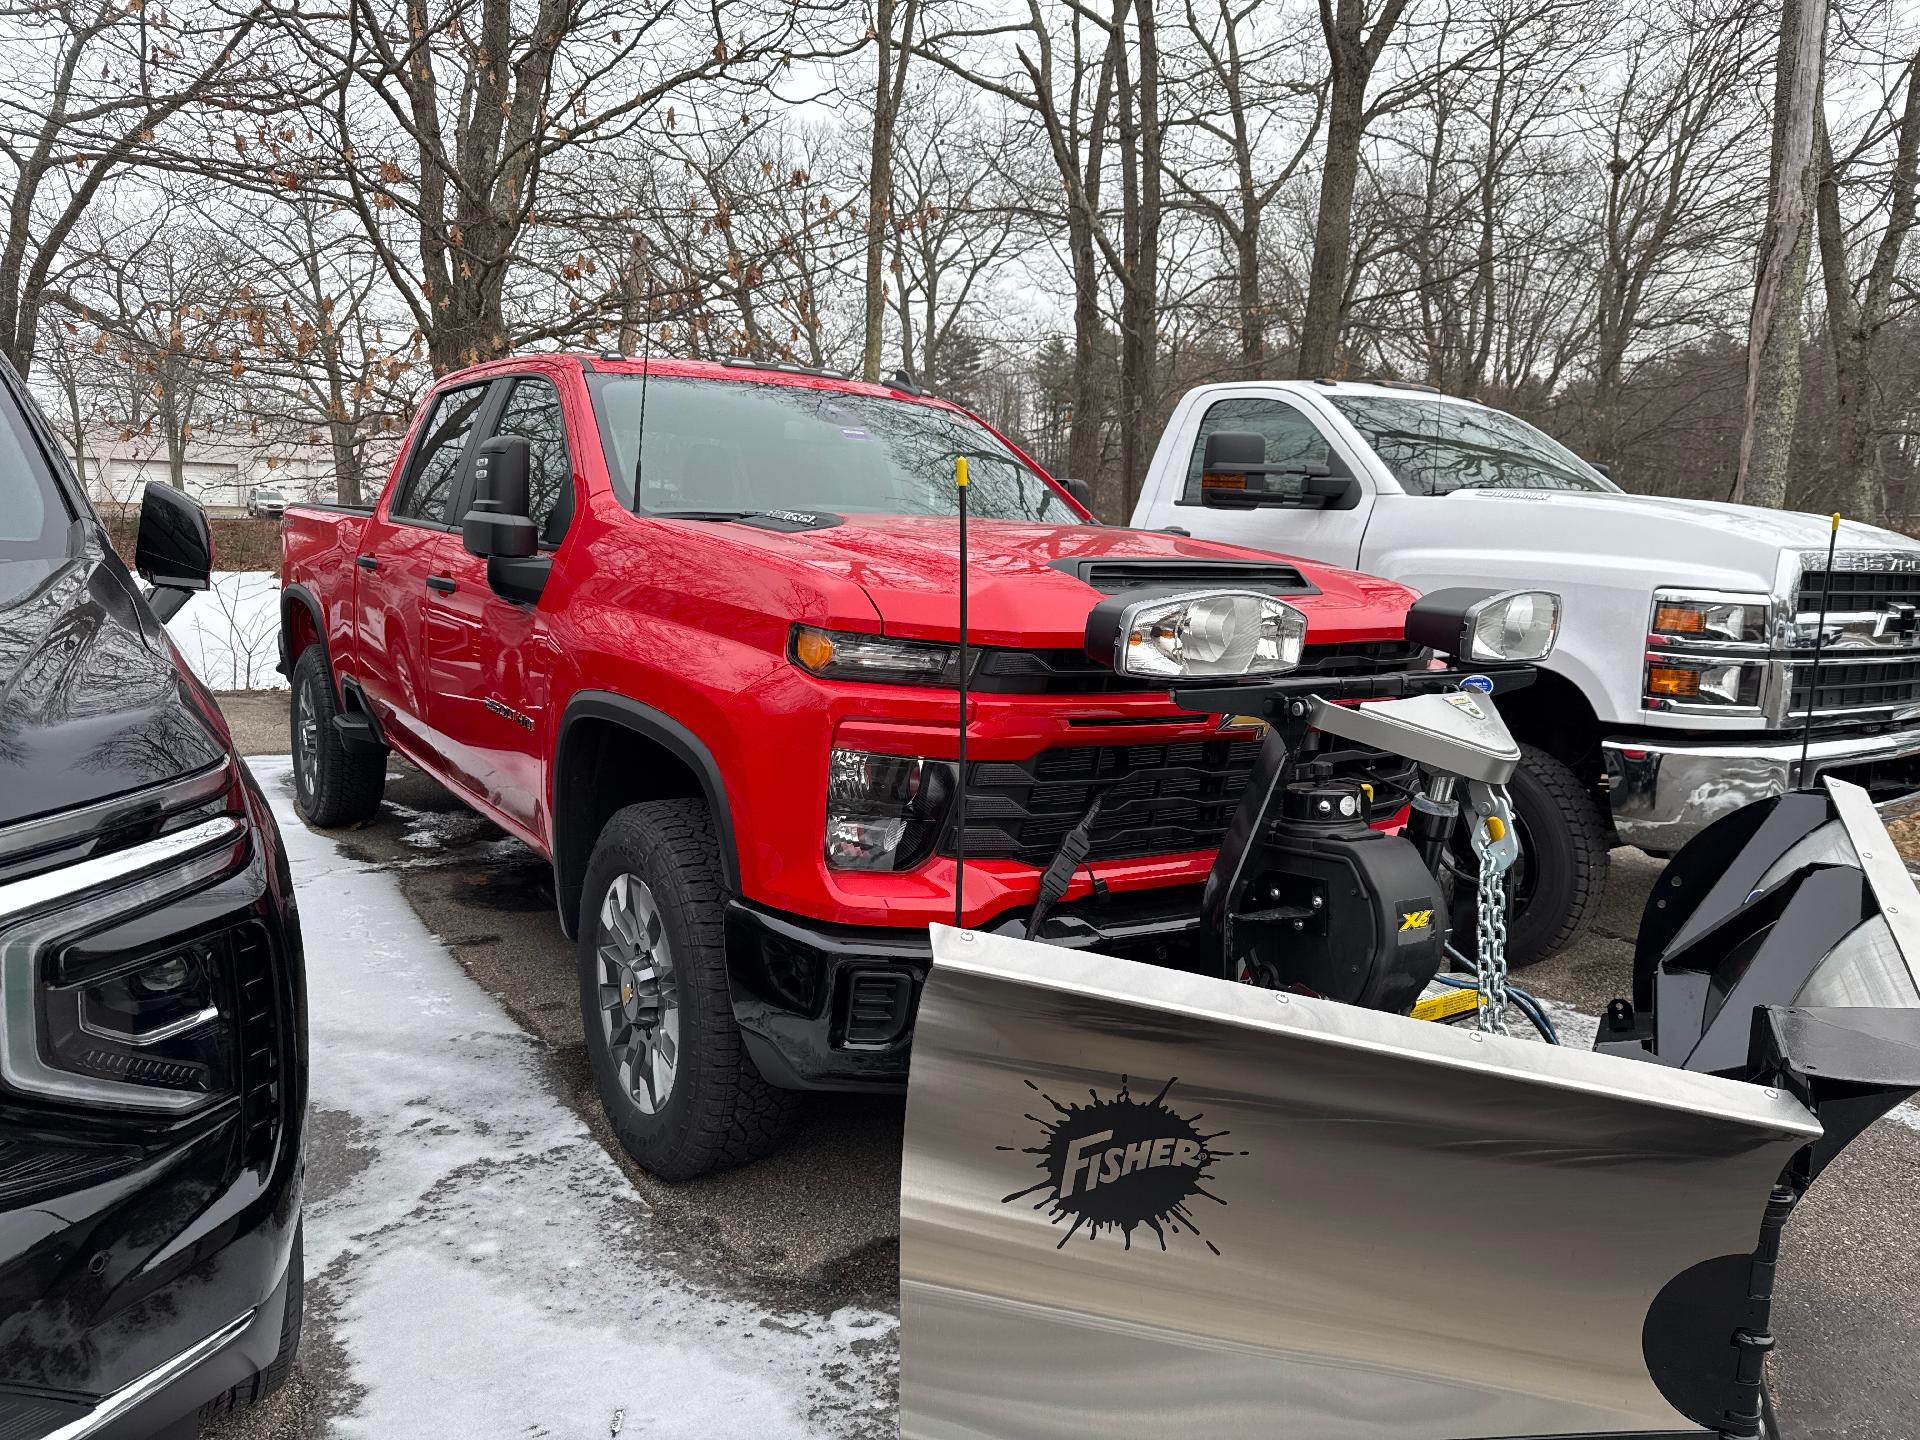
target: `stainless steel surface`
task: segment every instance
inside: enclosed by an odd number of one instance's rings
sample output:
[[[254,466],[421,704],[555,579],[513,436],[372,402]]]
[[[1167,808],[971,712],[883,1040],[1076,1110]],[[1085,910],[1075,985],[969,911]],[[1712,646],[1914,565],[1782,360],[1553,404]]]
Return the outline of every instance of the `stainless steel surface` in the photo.
[[[1601,743],[1615,828],[1621,841],[1660,854],[1670,854],[1716,819],[1754,801],[1778,794],[1794,785],[1802,747],[1798,738],[1760,743],[1671,742],[1636,737],[1605,739]],[[1808,780],[1820,778],[1826,770],[1920,755],[1920,728],[1887,734],[1814,739],[1808,750]],[[1911,802],[1910,796],[1880,804],[1888,813]]]
[[[81,1440],[98,1434],[187,1374],[241,1336],[252,1321],[256,1312],[249,1311],[181,1354],[149,1371],[121,1389],[104,1398],[85,1415],[44,1436],[42,1440]]]
[[[1870,885],[1915,998],[1903,1002],[1909,1005],[1920,1003],[1920,893],[1864,789],[1830,777],[1824,782],[1843,826],[1859,858],[1859,864]],[[1812,978],[1816,981],[1836,962],[1831,954]]]
[[[1333,705],[1317,697],[1312,701],[1311,722],[1315,729],[1408,758],[1421,766],[1494,785],[1504,785],[1518,764],[1520,752],[1498,711],[1484,694],[1466,690],[1347,706]]]
[[[114,917],[132,916],[199,887],[245,862],[248,843],[245,824],[235,816],[220,816],[163,837],[0,886],[0,1077],[29,1093],[66,1101],[175,1112],[205,1105],[207,1095],[167,1091],[86,1076],[46,1065],[38,1049],[38,972],[41,953],[64,937],[82,934]]]
[[[934,966],[917,1017],[901,1191],[902,1433],[906,1440],[1085,1440],[1085,1436],[1421,1440],[1689,1429],[1646,1375],[1639,1336],[1648,1305],[1668,1279],[1701,1259],[1752,1249],[1771,1184],[1790,1154],[1820,1132],[1810,1113],[1783,1093],[1652,1065],[1446,1027],[998,937],[933,928]],[[1071,1195],[1046,1167],[1100,1142],[1085,1130],[1122,1086],[1141,1105],[1166,1087],[1161,1132],[1206,1136],[1199,1187],[1167,1187],[1166,1163],[1108,1179],[1107,1217],[1133,1206],[1133,1230],[1074,1228],[1075,1206],[1092,1207],[1082,1167]]]

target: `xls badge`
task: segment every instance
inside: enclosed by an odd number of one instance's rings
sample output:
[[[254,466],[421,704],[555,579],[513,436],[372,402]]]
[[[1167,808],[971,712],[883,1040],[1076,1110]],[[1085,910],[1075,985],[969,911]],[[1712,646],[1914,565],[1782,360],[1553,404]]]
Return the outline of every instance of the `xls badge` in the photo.
[[[1215,1149],[1211,1143],[1228,1132],[1202,1133],[1196,1128],[1200,1115],[1183,1116],[1164,1103],[1176,1082],[1170,1078],[1150,1101],[1133,1098],[1123,1075],[1118,1092],[1107,1099],[1090,1089],[1088,1104],[1064,1104],[1025,1082],[1058,1113],[1054,1120],[1027,1115],[1043,1132],[1042,1144],[1029,1147],[999,1146],[999,1150],[1033,1155],[1044,1179],[1003,1198],[1005,1204],[1039,1193],[1034,1209],[1051,1208],[1052,1224],[1073,1220],[1058,1244],[1062,1247],[1085,1227],[1090,1240],[1105,1230],[1119,1231],[1128,1250],[1134,1230],[1144,1224],[1167,1249],[1167,1231],[1200,1235],[1188,1203],[1199,1197],[1224,1206],[1226,1202],[1208,1189],[1214,1165],[1232,1153]],[[1201,1238],[1217,1256],[1219,1248]]]

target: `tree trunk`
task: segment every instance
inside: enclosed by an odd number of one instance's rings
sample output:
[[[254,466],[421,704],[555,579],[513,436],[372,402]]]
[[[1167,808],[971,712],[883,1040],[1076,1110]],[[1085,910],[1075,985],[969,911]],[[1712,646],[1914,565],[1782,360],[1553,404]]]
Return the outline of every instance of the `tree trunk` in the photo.
[[[352,422],[337,419],[327,422],[334,467],[336,499],[343,505],[358,505],[362,503],[363,490],[358,450],[355,444],[355,428]]]
[[[1364,91],[1369,74],[1347,56],[1334,57],[1326,142],[1307,298],[1295,371],[1302,377],[1334,376],[1339,371],[1339,344],[1351,244],[1352,207],[1364,134]],[[1348,3],[1341,4],[1343,19]]]
[[[1122,52],[1120,74],[1120,133],[1123,185],[1123,234],[1121,400],[1121,485],[1116,521],[1130,517],[1143,482],[1157,360],[1158,291],[1157,258],[1161,209],[1161,153],[1158,107],[1158,57],[1153,0],[1118,0],[1115,9],[1115,31],[1122,29],[1129,5],[1134,10],[1138,37],[1139,75],[1131,84]]]
[[[877,68],[866,213],[864,297],[864,336],[862,374],[870,383],[879,381],[886,302],[884,283],[886,249],[890,224],[893,149],[896,117],[893,66],[894,0],[876,0],[875,33]],[[902,68],[907,49],[901,46]]]
[[[1738,473],[1731,499],[1776,508],[1784,502],[1801,386],[1802,315],[1814,202],[1814,117],[1819,103],[1827,11],[1826,0],[1785,0],[1778,57],[1767,222],[1761,239],[1750,331],[1744,424]]]

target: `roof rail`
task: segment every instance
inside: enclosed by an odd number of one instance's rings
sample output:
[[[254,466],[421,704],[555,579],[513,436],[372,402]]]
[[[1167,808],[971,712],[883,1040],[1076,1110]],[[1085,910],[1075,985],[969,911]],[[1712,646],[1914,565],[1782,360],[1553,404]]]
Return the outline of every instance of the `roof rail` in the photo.
[[[804,366],[796,363],[776,360],[762,360],[744,356],[730,356],[720,362],[725,366],[731,368],[762,369],[795,374],[802,374],[847,381],[852,377],[845,372],[828,369]]]

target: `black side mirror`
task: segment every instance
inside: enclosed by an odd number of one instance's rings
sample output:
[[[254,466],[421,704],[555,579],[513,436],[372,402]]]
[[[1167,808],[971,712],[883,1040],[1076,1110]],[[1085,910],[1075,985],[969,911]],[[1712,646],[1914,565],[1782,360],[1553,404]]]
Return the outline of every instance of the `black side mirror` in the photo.
[[[199,503],[166,483],[154,482],[146,485],[136,540],[135,568],[155,589],[185,592],[209,589],[214,556],[208,518]]]
[[[1357,507],[1363,494],[1359,483],[1336,453],[1328,450],[1326,463],[1317,466],[1266,463],[1264,438],[1257,433],[1221,431],[1208,436],[1203,453],[1200,503],[1209,508],[1246,509],[1264,507],[1345,510]],[[1250,484],[1251,476],[1296,475],[1303,478],[1298,493],[1276,492]]]
[[[530,445],[523,436],[498,436],[481,443],[474,460],[475,485],[473,505],[462,521],[463,545],[470,553],[485,558],[519,559],[535,555],[539,546],[536,529],[530,517]]]
[[[1092,488],[1090,482],[1084,479],[1056,477],[1057,483],[1075,500],[1091,512],[1092,506]]]
[[[1613,477],[1612,465],[1596,461],[1588,461],[1589,466],[1607,479],[1612,481]]]

